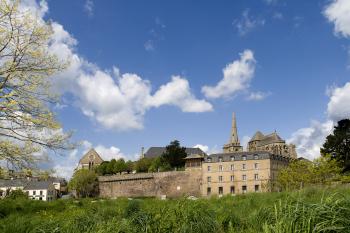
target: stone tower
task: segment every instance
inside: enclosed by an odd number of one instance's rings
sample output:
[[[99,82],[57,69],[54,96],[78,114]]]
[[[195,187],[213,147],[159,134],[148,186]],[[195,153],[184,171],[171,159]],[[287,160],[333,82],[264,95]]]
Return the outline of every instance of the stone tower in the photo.
[[[235,113],[233,113],[232,118],[232,122],[230,139],[229,143],[224,145],[223,148],[223,152],[226,153],[237,152],[241,152],[243,151],[243,147],[240,144],[237,131],[237,126]]]

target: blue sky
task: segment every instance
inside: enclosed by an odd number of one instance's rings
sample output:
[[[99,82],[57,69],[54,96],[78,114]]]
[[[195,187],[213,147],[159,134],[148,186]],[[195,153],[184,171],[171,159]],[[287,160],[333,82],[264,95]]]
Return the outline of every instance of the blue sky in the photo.
[[[229,138],[232,111],[236,112],[240,139],[244,142],[258,130],[268,134],[275,130],[285,139],[296,144],[300,155],[311,158],[316,157],[320,145],[336,120],[350,116],[348,88],[350,65],[349,56],[350,16],[350,4],[345,0],[324,1],[284,0],[205,1],[137,1],[51,0],[41,5],[43,19],[53,21],[58,55],[72,60],[75,67],[58,76],[58,85],[62,93],[62,105],[55,110],[65,130],[75,130],[74,140],[84,141],[82,147],[66,155],[71,159],[53,158],[53,166],[65,176],[88,147],[97,147],[106,158],[119,157],[135,159],[141,147],[162,146],[177,138],[185,146],[203,145],[209,152],[220,151],[222,146]],[[28,4],[41,8],[34,0],[27,0]],[[120,79],[125,81],[123,88]]]

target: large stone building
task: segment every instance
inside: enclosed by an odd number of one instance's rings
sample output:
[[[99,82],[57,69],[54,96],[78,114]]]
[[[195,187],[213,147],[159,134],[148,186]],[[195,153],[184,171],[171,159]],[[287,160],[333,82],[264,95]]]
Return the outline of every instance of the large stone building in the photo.
[[[284,140],[279,137],[276,132],[265,136],[261,133],[257,132],[248,144],[247,151],[243,151],[243,147],[240,144],[237,131],[237,126],[235,114],[233,114],[231,132],[229,143],[224,145],[222,153],[207,155],[203,152],[193,153],[188,153],[186,160],[186,164],[185,171],[158,173],[147,173],[131,174],[120,176],[99,177],[101,196],[106,197],[137,196],[161,196],[176,197],[185,195],[204,196],[235,194],[239,194],[249,192],[258,192],[273,191],[278,171],[282,168],[288,165],[290,161],[297,158],[294,145],[287,145]],[[150,150],[149,157],[162,152],[163,148]]]

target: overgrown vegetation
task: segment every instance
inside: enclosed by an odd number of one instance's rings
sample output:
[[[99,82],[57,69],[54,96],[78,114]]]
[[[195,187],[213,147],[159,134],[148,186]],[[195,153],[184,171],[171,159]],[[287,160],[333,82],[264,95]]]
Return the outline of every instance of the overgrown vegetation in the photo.
[[[63,233],[96,232],[100,233],[119,232],[241,232],[281,232],[285,233],[304,232],[350,232],[350,190],[346,188],[340,188],[306,189],[296,192],[268,193],[257,193],[235,196],[226,196],[222,198],[218,198],[191,200],[186,199],[168,200],[149,199],[131,200],[126,199],[108,200],[96,200],[90,199],[78,200],[60,200],[49,203],[23,199],[14,200],[10,199],[0,201],[0,232],[6,233],[37,232],[58,232]]]

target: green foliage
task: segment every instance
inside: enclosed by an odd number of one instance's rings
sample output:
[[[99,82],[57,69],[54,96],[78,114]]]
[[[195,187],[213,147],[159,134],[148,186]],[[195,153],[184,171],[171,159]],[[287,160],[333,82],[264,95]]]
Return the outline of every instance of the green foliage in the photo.
[[[11,199],[27,199],[28,197],[27,193],[23,192],[23,191],[19,189],[17,190],[12,190],[6,198]]]
[[[117,160],[113,159],[110,161],[105,161],[98,166],[95,170],[97,174],[102,175],[109,175],[116,174],[124,172],[131,173],[134,168],[134,162],[130,161],[130,160],[126,162],[125,161],[123,158]]]
[[[149,171],[151,166],[156,159],[154,158],[143,158],[139,159],[139,160],[135,162],[135,168],[136,172],[147,172]]]
[[[332,183],[332,182],[341,181],[342,177],[341,173],[342,169],[337,161],[333,159],[329,155],[325,155],[313,161],[313,162],[305,160],[296,160],[291,162],[288,167],[281,169],[278,174],[277,183],[279,188],[283,190],[294,190],[301,189],[308,186],[313,185],[328,185]]]
[[[116,200],[104,200],[82,199],[78,201],[72,200],[60,200],[48,203],[24,199],[13,200],[9,199],[0,200],[0,232],[9,233],[32,233],[37,232],[46,233],[78,233],[151,232],[197,233],[251,232],[266,233],[277,232],[281,233],[302,232],[350,232],[350,190],[346,188],[339,188],[306,189],[297,192],[267,193],[257,193],[219,198],[191,200],[184,199],[170,200],[165,201],[153,199],[128,200],[123,198]]]
[[[185,147],[181,147],[179,141],[177,140],[173,140],[167,147],[166,145],[166,150],[161,156],[161,161],[160,159],[163,168],[180,168],[185,166],[185,162],[184,157],[185,159],[187,155]]]
[[[75,191],[77,196],[80,197],[91,197],[95,196],[98,192],[98,185],[97,176],[95,172],[91,170],[81,169],[77,171],[76,171],[73,176],[68,185],[69,189]]]
[[[340,163],[343,169],[343,172],[347,172],[350,171],[350,119],[345,119],[339,121],[337,126],[334,127],[334,129],[333,133],[328,136],[327,135],[326,141],[321,149],[321,153],[322,155],[329,154],[331,155],[333,159],[334,159]]]

